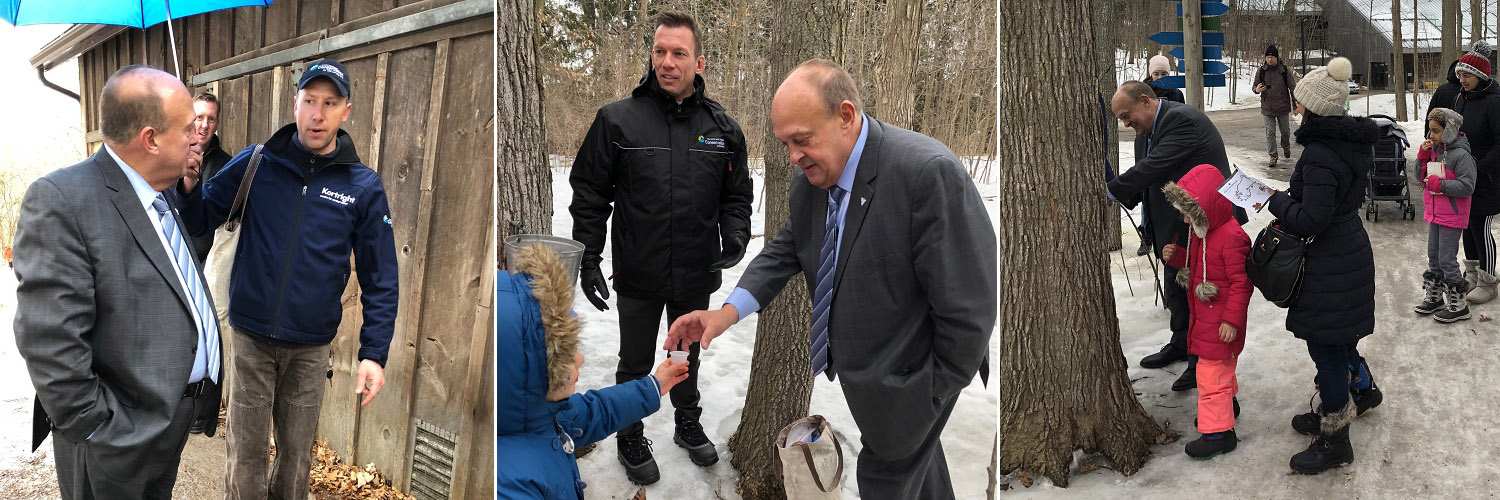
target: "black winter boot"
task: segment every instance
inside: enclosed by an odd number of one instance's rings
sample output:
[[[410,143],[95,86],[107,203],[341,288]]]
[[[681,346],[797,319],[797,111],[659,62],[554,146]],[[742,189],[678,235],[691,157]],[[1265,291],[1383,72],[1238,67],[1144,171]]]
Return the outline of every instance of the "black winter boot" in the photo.
[[[1351,385],[1351,398],[1355,401],[1356,411],[1356,416],[1362,416],[1370,410],[1380,405],[1383,400],[1383,394],[1373,378],[1373,374],[1364,358],[1361,357],[1350,373]],[[1360,386],[1367,386],[1361,390]]]
[[[1434,314],[1434,320],[1443,323],[1452,323],[1457,321],[1469,319],[1471,315],[1466,298],[1469,288],[1466,281],[1458,280],[1451,282],[1445,283],[1443,292],[1444,308]]]
[[[618,454],[619,461],[626,469],[627,477],[632,483],[643,486],[652,484],[660,480],[660,473],[651,451],[651,442],[642,435],[633,435],[617,434]]]
[[[1174,391],[1184,391],[1196,388],[1196,366],[1197,356],[1190,356],[1188,366],[1170,388]]]
[[[696,465],[703,467],[715,464],[719,459],[713,444],[705,434],[698,420],[681,412],[676,413],[676,430],[674,434],[674,442],[679,446],[688,450],[691,461]]]
[[[1319,428],[1320,433],[1307,449],[1293,456],[1290,461],[1290,466],[1294,472],[1305,474],[1316,474],[1328,469],[1352,463],[1354,456],[1349,434],[1349,427],[1355,413],[1354,405],[1351,400],[1341,410],[1330,415],[1321,416]]]
[[[1433,314],[1443,308],[1445,304],[1444,295],[1444,288],[1439,276],[1430,270],[1423,273],[1423,280],[1422,284],[1424,293],[1424,298],[1422,302],[1414,308],[1414,312],[1421,315]]]
[[[1161,368],[1176,362],[1189,359],[1188,353],[1184,350],[1180,350],[1176,348],[1169,342],[1158,352],[1144,357],[1140,362],[1140,367],[1152,369]]]
[[[1201,460],[1207,459],[1217,455],[1230,452],[1236,449],[1238,441],[1234,430],[1205,434],[1198,439],[1185,444],[1185,453],[1190,457]]]

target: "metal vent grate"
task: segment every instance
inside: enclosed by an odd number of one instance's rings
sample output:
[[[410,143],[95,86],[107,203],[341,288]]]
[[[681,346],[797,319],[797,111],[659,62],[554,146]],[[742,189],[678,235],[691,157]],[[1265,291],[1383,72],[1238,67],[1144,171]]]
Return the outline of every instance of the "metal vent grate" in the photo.
[[[450,497],[457,435],[418,419],[416,427],[416,438],[413,453],[410,487],[408,493],[420,500],[446,500]]]

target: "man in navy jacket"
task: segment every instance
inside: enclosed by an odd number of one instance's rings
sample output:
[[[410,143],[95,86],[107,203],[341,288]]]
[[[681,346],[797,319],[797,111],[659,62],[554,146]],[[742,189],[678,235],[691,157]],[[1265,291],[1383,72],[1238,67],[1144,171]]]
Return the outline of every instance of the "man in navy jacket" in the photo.
[[[228,434],[228,498],[305,497],[308,487],[312,445],[317,429],[331,347],[342,318],[341,296],[350,275],[349,255],[352,250],[361,293],[363,320],[355,388],[367,405],[384,385],[383,369],[397,314],[398,271],[392,224],[380,175],[362,164],[349,135],[338,128],[350,113],[348,70],[333,59],[312,63],[301,76],[294,107],[296,122],[283,127],[267,140],[248,195],[230,283],[229,323],[233,327],[229,387],[231,405]],[[252,155],[254,145],[237,154],[218,174],[184,196],[183,220],[192,235],[208,234],[225,221]],[[270,471],[266,468],[272,424],[278,453]]]

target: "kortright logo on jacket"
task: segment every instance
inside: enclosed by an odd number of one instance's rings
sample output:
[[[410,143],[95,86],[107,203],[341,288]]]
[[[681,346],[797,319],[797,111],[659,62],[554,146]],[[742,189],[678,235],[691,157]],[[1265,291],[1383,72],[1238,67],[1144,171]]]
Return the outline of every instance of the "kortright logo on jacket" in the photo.
[[[345,206],[356,201],[355,197],[329,190],[327,187],[322,188],[320,197],[324,199],[338,203]]]

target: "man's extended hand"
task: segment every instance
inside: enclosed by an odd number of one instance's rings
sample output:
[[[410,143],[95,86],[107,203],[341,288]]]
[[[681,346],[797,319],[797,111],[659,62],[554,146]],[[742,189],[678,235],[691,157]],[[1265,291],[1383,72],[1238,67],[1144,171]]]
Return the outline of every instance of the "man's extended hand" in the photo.
[[[585,296],[591,304],[598,310],[603,311],[610,309],[605,301],[610,296],[607,283],[597,263],[591,264],[585,263],[580,270],[580,284]]]
[[[686,350],[686,345],[697,341],[705,349],[709,348],[711,341],[737,322],[739,314],[734,306],[726,304],[720,309],[715,311],[700,310],[690,312],[680,317],[671,324],[668,335],[663,347],[668,350]]]
[[[382,366],[371,360],[366,359],[360,361],[355,380],[355,394],[365,394],[360,406],[366,406],[379,392],[385,383]]]
[[[711,266],[715,270],[720,270],[732,268],[741,261],[745,254],[747,242],[747,237],[737,233],[732,235],[724,240],[720,259]]]

